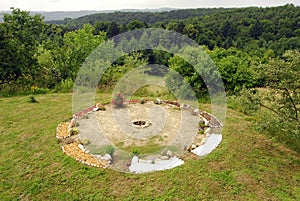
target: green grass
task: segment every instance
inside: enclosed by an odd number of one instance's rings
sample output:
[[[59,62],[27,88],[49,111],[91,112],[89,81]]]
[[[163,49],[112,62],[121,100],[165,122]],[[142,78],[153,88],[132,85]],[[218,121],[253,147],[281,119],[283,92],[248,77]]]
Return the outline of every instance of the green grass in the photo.
[[[150,100],[154,100],[157,98],[159,98],[163,100],[176,100],[176,97],[166,88],[156,85],[148,85],[143,87],[142,87],[136,91],[135,92],[132,96],[131,99],[136,100],[138,100],[144,97],[145,98]]]
[[[300,155],[256,132],[252,129],[254,123],[252,119],[242,114],[229,109],[227,113],[227,119],[223,134],[223,140],[220,146],[212,153],[200,160],[192,158],[187,161],[185,165],[167,171],[150,173],[141,175],[127,174],[107,169],[92,168],[77,162],[63,153],[55,138],[55,131],[57,124],[71,117],[72,102],[70,94],[47,94],[34,96],[38,102],[34,104],[28,102],[28,96],[20,97],[0,98],[0,132],[1,136],[0,157],[0,200],[300,200]],[[107,100],[108,95],[104,95],[102,99],[100,95],[98,100]]]

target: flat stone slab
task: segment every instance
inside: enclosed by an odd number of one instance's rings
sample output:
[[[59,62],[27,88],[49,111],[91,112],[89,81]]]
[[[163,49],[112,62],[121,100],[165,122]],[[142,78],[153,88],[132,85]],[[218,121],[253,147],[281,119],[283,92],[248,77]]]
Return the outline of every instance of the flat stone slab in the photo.
[[[205,144],[202,145],[192,150],[191,152],[199,156],[204,156],[210,153],[219,145],[222,140],[222,135],[220,134],[211,134],[206,140]]]
[[[170,169],[184,164],[184,161],[176,157],[173,157],[168,160],[165,160],[157,161],[153,164],[145,163],[135,163],[130,165],[129,168],[130,172],[135,173],[145,173],[154,171],[158,171]]]

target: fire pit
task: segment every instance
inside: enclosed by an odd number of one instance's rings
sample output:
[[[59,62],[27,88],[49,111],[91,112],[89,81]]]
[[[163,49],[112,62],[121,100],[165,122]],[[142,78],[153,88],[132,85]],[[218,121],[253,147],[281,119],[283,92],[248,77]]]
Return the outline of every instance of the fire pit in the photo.
[[[131,125],[135,128],[145,128],[151,126],[151,122],[147,120],[136,120],[132,122]]]

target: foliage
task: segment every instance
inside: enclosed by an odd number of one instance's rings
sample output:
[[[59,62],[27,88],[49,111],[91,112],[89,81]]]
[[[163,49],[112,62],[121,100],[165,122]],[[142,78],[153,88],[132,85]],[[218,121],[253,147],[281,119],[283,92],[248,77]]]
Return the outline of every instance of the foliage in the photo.
[[[105,148],[105,153],[110,154],[112,157],[115,151],[115,147],[111,145],[107,145],[103,148]]]
[[[287,4],[283,6],[263,8],[254,7],[244,8],[229,8],[231,9],[220,8],[204,9],[206,8],[178,10],[166,12],[126,12],[102,13],[86,16],[78,19],[68,20],[57,22],[59,24],[64,24],[71,29],[77,29],[88,23],[93,24],[99,29],[111,33],[111,27],[115,27],[118,31],[117,33],[144,27],[162,28],[175,31],[185,35],[195,40],[201,45],[205,45],[212,50],[215,46],[227,49],[231,47],[235,47],[250,52],[260,53],[252,48],[264,51],[272,48],[277,55],[282,55],[286,49],[300,49],[299,40],[299,21],[300,7],[292,4]],[[101,26],[97,23],[100,21],[104,23]]]
[[[259,105],[264,110],[268,111],[259,121],[258,128],[274,138],[283,142],[297,151],[299,151],[300,137],[300,119],[299,115],[300,111],[300,87],[299,83],[300,71],[300,52],[296,50],[294,51],[288,51],[280,58],[273,59],[269,64],[260,65],[257,70],[259,71],[261,77],[265,80],[267,89],[258,91],[256,90],[250,97],[249,95],[247,103],[242,103],[240,104],[249,105],[256,110]]]
[[[256,113],[259,109],[260,108],[259,103],[260,101],[257,90],[255,89],[250,89],[244,88],[236,95],[227,96],[227,101],[229,109],[230,108],[241,112],[247,115],[255,115]]]
[[[132,52],[132,53],[121,56],[118,61],[108,67],[102,77],[98,87],[102,89],[108,88],[112,89],[116,84],[125,74],[129,72],[133,69],[143,66],[147,64],[147,59],[143,58],[141,53],[139,52]]]
[[[58,92],[64,92],[62,93],[72,92],[74,85],[74,83],[72,79],[70,78],[64,80],[62,80],[61,83],[56,85],[55,87],[55,91]]]
[[[244,87],[248,88],[264,86],[265,82],[255,74],[254,67],[261,63],[266,64],[272,59],[286,51],[300,48],[299,33],[299,20],[300,8],[291,4],[283,6],[267,8],[244,8],[226,9],[222,8],[210,9],[196,9],[176,10],[168,12],[149,13],[145,12],[121,12],[92,15],[73,20],[67,19],[66,23],[67,27],[55,24],[45,24],[42,17],[38,15],[31,16],[29,12],[13,9],[11,14],[5,14],[4,23],[0,23],[0,51],[2,56],[0,60],[0,82],[1,94],[8,95],[21,91],[29,91],[31,86],[35,85],[44,88],[66,91],[71,91],[67,86],[60,86],[70,83],[75,80],[78,70],[93,50],[110,37],[126,31],[149,27],[154,28],[161,28],[178,32],[192,38],[200,45],[205,45],[207,51],[212,58],[221,74],[226,90],[230,94],[237,94]],[[101,89],[112,89],[115,84],[125,74],[134,68],[148,63],[152,64],[144,74],[163,76],[167,74],[167,68],[158,67],[162,64],[180,73],[188,84],[194,89],[198,96],[207,92],[206,86],[200,75],[193,70],[192,65],[186,61],[195,57],[203,60],[204,66],[208,64],[202,53],[192,53],[191,49],[181,53],[187,56],[180,59],[179,55],[173,55],[165,51],[157,50],[140,50],[121,57],[112,64],[101,61],[93,63],[91,68],[80,78],[80,82],[88,82],[98,76],[100,72],[95,73],[95,66],[111,65],[102,77],[99,87]],[[138,41],[134,38],[127,38],[117,42],[126,50],[134,50]],[[208,68],[202,68],[200,74],[210,75]],[[181,95],[187,96],[185,88],[178,90]],[[114,49],[114,42],[108,40],[107,45]],[[150,37],[146,34],[142,34],[141,40]],[[96,83],[92,83],[93,86],[98,86],[99,79]],[[212,73],[212,80],[216,77]],[[109,50],[106,54],[112,53]]]
[[[37,14],[33,16],[29,15],[29,12],[23,11],[16,9],[12,8],[11,14],[4,14],[4,22],[0,24],[0,51],[1,55],[0,60],[0,86],[6,83],[11,84],[18,82],[21,84],[26,86],[34,84],[39,80],[40,72],[40,67],[34,57],[38,46],[46,36],[45,35],[46,25],[44,24],[42,16]]]
[[[284,54],[282,58],[278,58],[273,60],[268,64],[259,66],[260,77],[266,81],[266,85],[269,91],[266,97],[262,97],[262,101],[260,104],[273,112],[281,118],[288,119],[292,121],[300,122],[300,84],[299,80],[300,76],[300,53],[297,49],[293,51],[288,51]]]
[[[141,152],[139,148],[135,147],[133,147],[132,150],[131,154],[132,152],[132,156],[139,156]]]
[[[27,102],[32,103],[37,103],[38,102],[34,96],[33,94],[29,96],[29,101]]]
[[[115,107],[119,108],[123,107],[123,104],[125,100],[122,94],[120,93],[118,93],[118,95],[117,93],[112,101],[112,103]]]
[[[226,91],[230,93],[237,93],[245,87],[248,88],[253,88],[259,86],[259,79],[254,70],[254,66],[263,61],[262,59],[252,56],[251,56],[245,52],[239,50],[235,48],[224,49],[222,48],[216,48],[209,53],[216,65],[221,75]]]
[[[38,60],[40,65],[46,69],[48,73],[48,79],[53,79],[51,74],[53,73],[57,76],[54,85],[60,82],[63,80],[70,79],[74,80],[79,69],[84,61],[91,52],[99,45],[103,42],[106,37],[104,33],[99,33],[99,35],[93,35],[94,29],[92,26],[87,24],[82,27],[84,28],[71,32],[65,33],[62,41],[54,41],[48,40],[44,41],[44,43],[39,46],[40,50],[38,55],[36,56]],[[63,42],[63,45],[59,44]]]

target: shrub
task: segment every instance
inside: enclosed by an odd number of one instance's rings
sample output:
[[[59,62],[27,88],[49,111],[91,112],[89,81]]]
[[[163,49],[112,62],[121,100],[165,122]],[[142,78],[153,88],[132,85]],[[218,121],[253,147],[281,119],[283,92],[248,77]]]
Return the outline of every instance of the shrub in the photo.
[[[118,108],[123,107],[124,100],[125,100],[122,94],[120,93],[119,92],[113,100],[112,99],[112,104],[116,107]]]
[[[132,156],[138,156],[141,152],[138,148],[134,147],[132,150]]]
[[[81,143],[84,145],[86,145],[90,144],[90,141],[88,139],[84,139]]]
[[[105,153],[110,154],[112,156],[115,151],[115,150],[114,146],[110,145],[108,145],[104,147],[105,149]]]
[[[33,94],[29,96],[29,103],[37,103],[38,102],[35,98]]]
[[[68,79],[62,80],[60,84],[55,87],[55,91],[58,92],[66,93],[71,92],[72,92],[74,85],[74,83],[72,79],[70,78]]]

